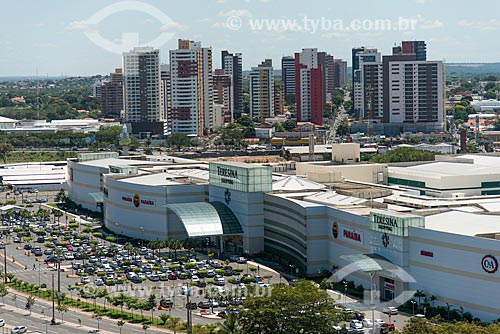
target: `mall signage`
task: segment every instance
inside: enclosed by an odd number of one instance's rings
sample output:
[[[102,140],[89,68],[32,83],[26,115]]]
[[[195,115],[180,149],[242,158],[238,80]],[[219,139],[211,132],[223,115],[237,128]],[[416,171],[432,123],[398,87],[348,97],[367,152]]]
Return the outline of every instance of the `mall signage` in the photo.
[[[487,255],[483,257],[481,263],[483,270],[488,273],[491,274],[495,273],[498,269],[498,262],[496,258],[494,256],[490,255]]]
[[[141,198],[140,195],[136,194],[132,196],[130,195],[125,194],[121,196],[122,201],[123,201],[131,203],[136,207],[138,207],[142,205],[151,206],[155,206],[156,204],[155,200],[145,198]]]
[[[388,234],[405,237],[408,236],[408,229],[410,226],[417,227],[425,227],[425,222],[422,216],[413,215],[405,213],[394,212],[386,210],[379,210],[373,209],[370,213],[370,226],[371,230],[379,232],[383,234]]]

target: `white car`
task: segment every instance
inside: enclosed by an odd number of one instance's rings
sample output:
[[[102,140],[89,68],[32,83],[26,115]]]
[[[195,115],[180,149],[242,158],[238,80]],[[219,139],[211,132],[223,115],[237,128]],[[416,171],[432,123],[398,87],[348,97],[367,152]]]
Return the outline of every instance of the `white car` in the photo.
[[[104,281],[103,280],[99,278],[100,279],[96,279],[95,281],[95,285],[97,286],[101,286],[104,285]]]
[[[363,319],[362,322],[362,326],[365,328],[371,328],[373,327],[373,323],[371,319]]]
[[[379,327],[383,325],[385,322],[384,320],[380,319],[375,319],[374,321],[375,325]]]
[[[17,326],[11,330],[11,334],[18,334],[25,333],[27,331],[27,327],[25,326]]]
[[[393,315],[398,314],[398,309],[396,307],[392,307],[391,306],[383,308],[383,313],[389,314]]]
[[[82,276],[81,279],[80,278],[82,284],[89,284],[91,282],[89,277],[87,276]]]
[[[194,277],[193,275],[191,279],[192,281],[193,282],[199,282],[200,280],[198,276],[194,275]]]
[[[0,319],[0,327],[4,327],[5,325],[5,320],[4,319]]]
[[[352,320],[350,323],[350,327],[354,329],[362,329],[363,327],[363,325],[361,321],[357,320]]]

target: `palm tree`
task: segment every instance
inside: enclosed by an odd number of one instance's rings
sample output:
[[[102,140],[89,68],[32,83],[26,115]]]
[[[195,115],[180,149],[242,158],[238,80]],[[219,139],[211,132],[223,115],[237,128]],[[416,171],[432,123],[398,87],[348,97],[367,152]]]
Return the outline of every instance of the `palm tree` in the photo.
[[[120,334],[122,333],[122,327],[123,327],[125,323],[123,320],[119,320],[117,321],[117,325],[119,328]]]
[[[126,304],[127,309],[131,311],[132,317],[133,320],[134,318],[134,310],[137,309],[138,299],[134,297],[129,297],[131,298],[127,299]]]
[[[170,317],[170,318],[168,321],[168,328],[174,331],[174,334],[176,334],[179,329],[180,331],[181,319],[177,317]]]
[[[97,331],[101,330],[100,329],[100,321],[102,318],[101,313],[96,311],[95,311],[93,315],[92,314],[92,318],[96,319],[97,321]]]
[[[435,300],[436,302],[437,298],[435,295],[431,295],[430,298],[430,299],[432,303],[432,307],[434,308]]]
[[[30,316],[32,311],[32,306],[34,305],[36,301],[34,296],[30,295],[31,296],[28,296],[26,304],[26,309],[28,309],[30,313],[29,312]]]
[[[56,308],[59,313],[60,311],[61,317],[61,323],[65,322],[64,321],[63,319],[64,315],[64,312],[66,312],[70,309],[69,308],[66,304],[61,304],[63,303],[59,304]]]
[[[241,328],[239,324],[238,317],[237,315],[233,313],[228,313],[226,319],[221,325],[222,333],[225,334],[240,334],[241,332]]]
[[[423,290],[417,290],[414,295],[417,299],[418,297],[418,306],[420,309],[421,299],[423,297],[425,297],[425,294]]]
[[[142,329],[143,329],[145,334],[146,334],[147,329],[150,327],[149,325],[145,324],[143,324]]]

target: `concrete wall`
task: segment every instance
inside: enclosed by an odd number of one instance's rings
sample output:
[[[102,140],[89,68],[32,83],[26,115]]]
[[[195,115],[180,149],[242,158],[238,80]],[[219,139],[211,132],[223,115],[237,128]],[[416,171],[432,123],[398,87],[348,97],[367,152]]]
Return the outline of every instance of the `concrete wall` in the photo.
[[[357,143],[343,143],[339,144],[332,144],[332,161],[343,163],[356,163],[360,161],[360,145]]]
[[[378,179],[378,173],[382,173],[384,180],[382,183],[385,183],[387,179],[387,165],[383,164],[371,164],[349,165],[329,165],[315,164],[297,163],[296,165],[297,175],[306,175],[311,181],[322,182],[340,182],[343,178],[349,180],[373,183],[381,183]]]

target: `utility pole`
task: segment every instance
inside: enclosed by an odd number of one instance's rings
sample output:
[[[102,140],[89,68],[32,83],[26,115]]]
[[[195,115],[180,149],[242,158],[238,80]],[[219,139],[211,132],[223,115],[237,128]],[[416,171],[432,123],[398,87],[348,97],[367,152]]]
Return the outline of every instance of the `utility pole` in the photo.
[[[6,243],[4,243],[4,283],[7,284],[7,262],[6,247]]]
[[[51,325],[55,325],[56,324],[55,317],[55,308],[54,291],[54,273],[52,273],[52,307],[52,314]]]

